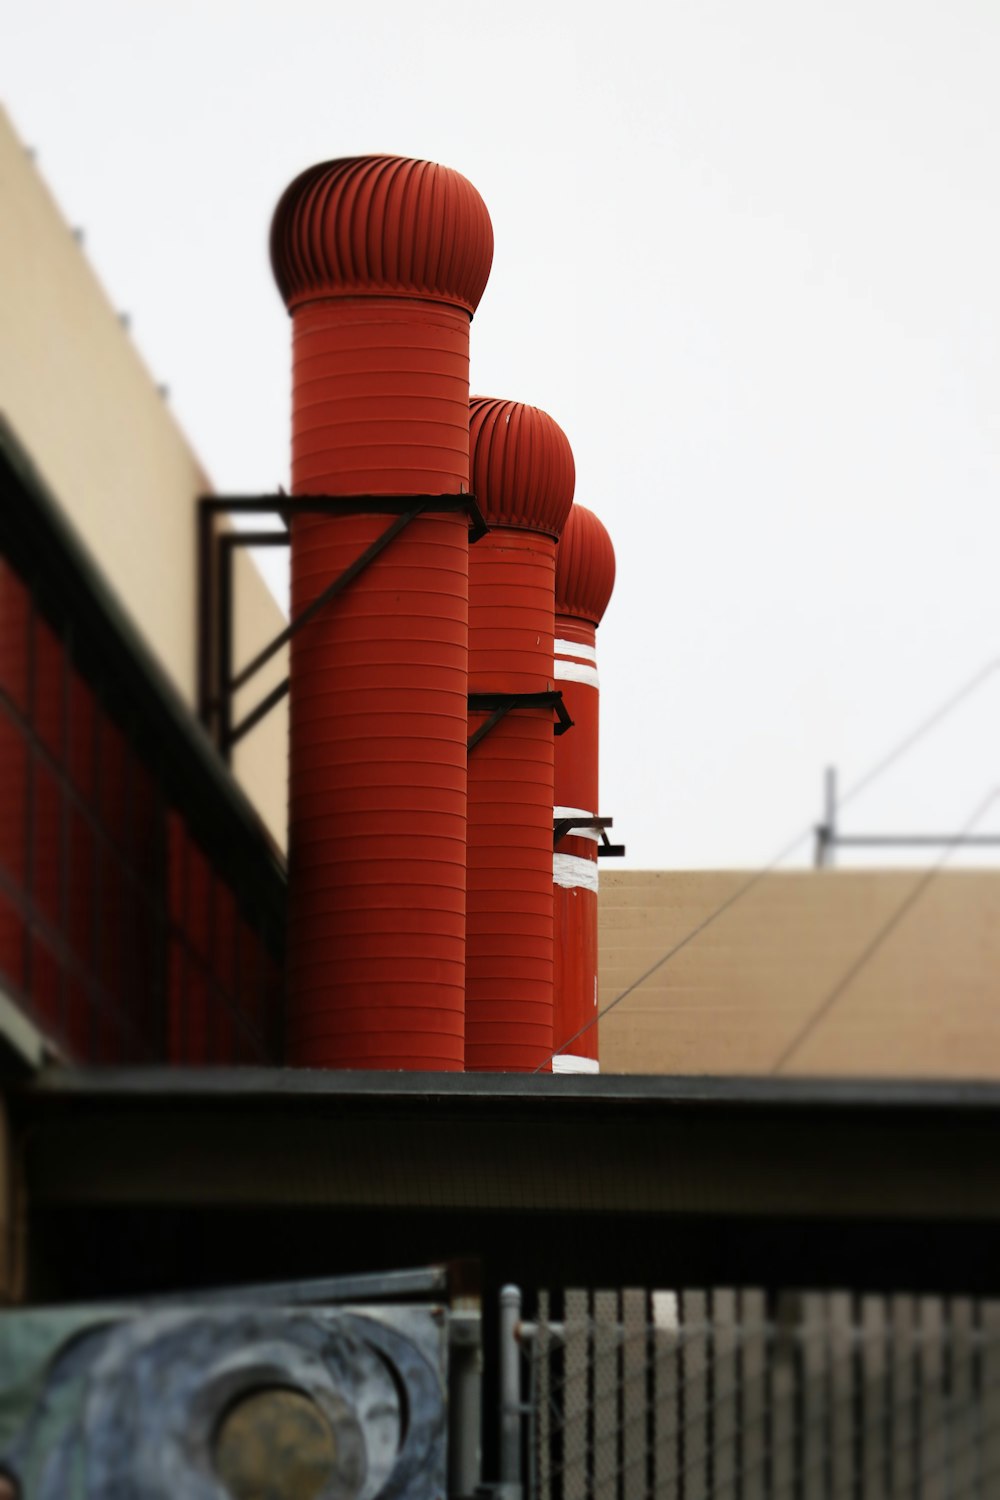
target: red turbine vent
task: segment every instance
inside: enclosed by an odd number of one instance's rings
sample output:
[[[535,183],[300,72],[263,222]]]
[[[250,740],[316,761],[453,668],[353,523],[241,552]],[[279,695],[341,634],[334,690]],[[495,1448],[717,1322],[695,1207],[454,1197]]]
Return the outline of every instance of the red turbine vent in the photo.
[[[555,583],[555,675],[575,728],[555,743],[555,823],[598,817],[599,723],[599,683],[596,658],[596,631],[610,598],[615,578],[615,560],[611,541],[601,522],[587,509],[574,504],[557,549]],[[598,999],[598,831],[578,827],[560,840],[552,858],[555,905],[555,1046],[567,1048],[555,1060],[554,1069],[561,1072],[598,1072],[598,1028],[595,1022]]]
[[[457,172],[430,162],[387,155],[346,158],[316,165],[295,178],[278,203],[272,224],[271,255],[276,281],[290,309],[312,299],[342,296],[398,296],[427,298],[475,311],[489,276],[493,252],[492,225],[485,205],[473,185]]]
[[[287,1055],[292,1062],[317,1066],[462,1070],[464,1063],[468,590],[468,539],[465,513],[426,510],[292,639],[290,707],[290,939]],[[273,266],[293,316],[293,492],[295,496],[457,495],[469,489],[468,361],[470,316],[489,273],[492,239],[486,208],[466,179],[442,167],[391,156],[328,163],[298,177],[279,203],[272,235]],[[291,558],[293,619],[385,531],[392,520],[361,500],[345,515],[293,514]]]
[[[571,508],[575,483],[575,466],[569,442],[559,425],[544,411],[519,402],[474,396],[470,404],[471,485],[489,525],[539,532],[558,539]]]
[[[469,752],[466,1068],[489,1071],[530,1071],[546,1064],[553,1050],[553,903],[552,864],[553,710],[516,704]],[[545,694],[553,689],[554,540],[572,504],[575,468],[567,438],[548,414],[520,403],[476,397],[471,404],[471,468],[474,493],[493,530],[470,552],[469,692],[492,695]],[[474,735],[489,718],[489,710],[470,712],[469,729]]]
[[[616,566],[613,548],[606,529],[594,513],[579,505],[574,505],[562,532],[556,554],[555,589],[555,610],[557,615],[572,617],[599,626],[614,588]]]

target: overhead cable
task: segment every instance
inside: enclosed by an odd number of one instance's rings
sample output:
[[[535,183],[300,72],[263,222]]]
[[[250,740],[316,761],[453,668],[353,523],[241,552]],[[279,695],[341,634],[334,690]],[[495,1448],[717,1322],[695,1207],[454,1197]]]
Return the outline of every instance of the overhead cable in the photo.
[[[765,878],[773,872],[815,833],[811,823],[779,850],[777,854],[699,922],[570,1037],[562,1041],[547,1060],[533,1071],[537,1073],[570,1048],[587,1031],[601,1020],[741,900]],[[895,765],[975,694],[1000,668],[1000,657],[994,657],[908,732],[847,790],[838,802],[839,808],[847,805]],[[935,874],[943,861],[939,861],[929,874]],[[946,855],[951,852],[953,845],[949,845]]]
[[[922,874],[893,912],[782,1050],[771,1070],[772,1074],[778,1074],[817,1027],[829,1014],[833,1007],[876,954],[891,934],[924,894],[966,835],[973,830],[1000,795],[1000,787],[994,787],[978,804],[964,826],[950,841],[934,864]]]

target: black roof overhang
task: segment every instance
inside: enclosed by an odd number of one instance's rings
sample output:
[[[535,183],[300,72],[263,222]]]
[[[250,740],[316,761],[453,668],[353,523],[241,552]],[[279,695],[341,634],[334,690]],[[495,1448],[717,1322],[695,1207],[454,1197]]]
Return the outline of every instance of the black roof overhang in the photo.
[[[473,1254],[487,1263],[487,1279],[584,1284],[835,1284],[1000,1291],[1000,1085],[647,1077],[549,1077],[258,1070],[50,1070],[24,1086],[13,1099],[31,1217],[59,1277],[60,1245],[69,1229],[76,1235],[73,1254],[108,1264],[110,1241],[147,1232],[176,1249],[142,1274],[167,1284],[365,1269]],[[84,1290],[119,1290],[110,1271],[108,1284],[84,1280]],[[188,1257],[184,1238],[196,1230],[197,1256]]]

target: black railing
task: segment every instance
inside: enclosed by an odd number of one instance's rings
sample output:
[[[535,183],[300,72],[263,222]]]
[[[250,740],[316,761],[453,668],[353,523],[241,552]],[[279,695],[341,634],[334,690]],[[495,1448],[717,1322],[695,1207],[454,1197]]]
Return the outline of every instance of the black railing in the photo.
[[[10,432],[0,423],[0,986],[60,1051],[79,1061],[279,1062],[285,881],[282,862],[253,810],[115,600]]]

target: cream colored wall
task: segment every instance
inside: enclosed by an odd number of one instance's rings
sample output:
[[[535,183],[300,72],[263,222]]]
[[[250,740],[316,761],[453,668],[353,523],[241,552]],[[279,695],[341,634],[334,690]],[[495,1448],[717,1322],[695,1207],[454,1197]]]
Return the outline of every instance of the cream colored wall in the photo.
[[[830,995],[922,877],[919,870],[782,872],[767,876],[599,1023],[602,1072],[688,1074],[770,1074],[787,1046]],[[967,870],[939,873],[879,949],[832,1005],[784,1069],[787,1074],[1000,1078],[1000,871]],[[748,881],[748,872],[608,872],[602,868],[600,902],[600,1001],[604,1007],[666,951]]]
[[[195,499],[210,489],[209,482],[7,117],[0,108],[0,408],[108,580],[189,705],[194,707],[196,675],[195,550]],[[287,706],[282,705],[237,754],[235,771],[277,841],[285,843]],[[244,559],[239,569],[238,660],[250,649],[247,642],[276,633],[284,622],[257,569]]]
[[[236,775],[252,797],[282,850],[287,842],[288,741],[288,698],[281,702],[235,747],[233,761]],[[234,650],[236,670],[247,663],[280,632],[286,623],[248,553],[239,549],[235,554],[234,577]],[[288,648],[283,649],[234,698],[234,723],[247,714],[289,673]]]

